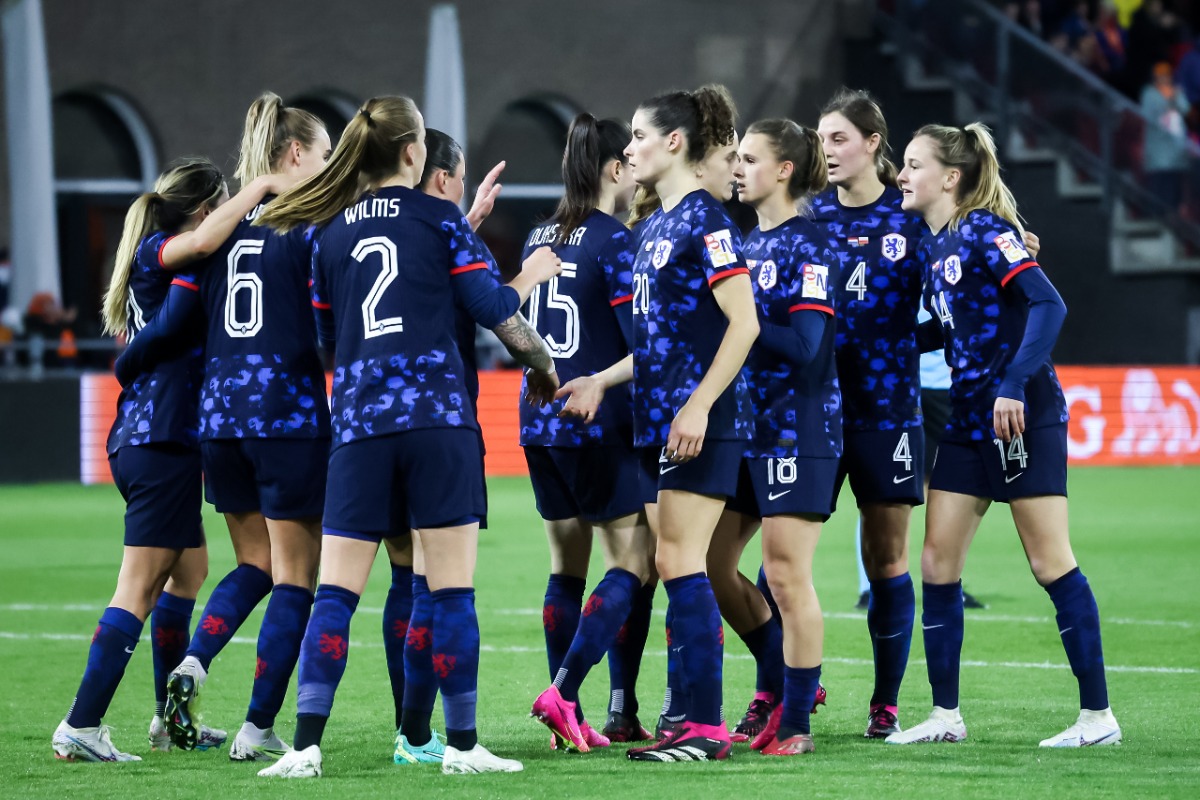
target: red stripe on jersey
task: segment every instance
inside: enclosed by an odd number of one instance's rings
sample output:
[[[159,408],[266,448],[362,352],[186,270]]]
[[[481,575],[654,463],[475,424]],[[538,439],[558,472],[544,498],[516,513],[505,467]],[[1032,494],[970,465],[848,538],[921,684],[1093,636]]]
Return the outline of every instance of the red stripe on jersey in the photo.
[[[172,286],[180,286],[195,291],[199,291],[199,286],[181,278],[174,278],[171,283]]]
[[[167,243],[172,240],[176,236],[170,236],[163,240],[158,249],[156,256],[160,268],[167,269],[167,268],[162,259],[164,249]]]
[[[788,308],[789,314],[804,310],[814,310],[823,312],[834,316],[834,312],[831,308],[817,304],[801,304],[794,305]]]
[[[610,301],[610,306],[614,308],[625,303],[632,301],[633,297],[632,295],[624,295],[616,298]]]
[[[732,269],[717,273],[712,276],[708,279],[708,284],[711,286],[720,280],[740,274],[749,274],[749,269],[745,267],[738,267]]]
[[[312,303],[313,307],[322,310],[331,310],[331,304],[323,303],[313,300]]]
[[[1027,269],[1041,266],[1035,261],[1029,261],[1008,272],[1001,281],[1002,288],[1004,287],[1017,275]]]
[[[465,266],[464,266],[451,269],[450,274],[455,275],[471,271],[482,269],[488,269],[488,265],[484,262],[476,262]]]

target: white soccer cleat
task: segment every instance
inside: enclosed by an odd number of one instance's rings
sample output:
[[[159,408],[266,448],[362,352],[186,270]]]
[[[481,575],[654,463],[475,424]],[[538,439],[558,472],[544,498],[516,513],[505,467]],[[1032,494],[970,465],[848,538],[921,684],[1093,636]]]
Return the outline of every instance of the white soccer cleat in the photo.
[[[231,761],[277,761],[286,754],[292,751],[291,747],[281,740],[272,728],[260,729],[250,723],[245,723],[236,735],[230,746],[229,757]]]
[[[929,718],[923,722],[911,728],[891,734],[885,739],[885,743],[901,745],[907,744],[944,742],[951,743],[964,741],[967,737],[967,731],[958,708],[950,709],[934,706]]]
[[[318,745],[312,745],[302,750],[290,750],[281,757],[271,766],[260,770],[257,774],[261,777],[292,778],[316,778],[322,776],[322,755]]]
[[[505,772],[510,773],[523,771],[523,766],[521,762],[496,756],[478,743],[470,751],[462,751],[450,746],[445,747],[442,763],[442,773],[447,774],[471,774],[493,772]]]
[[[86,728],[74,728],[64,720],[57,727],[52,738],[52,746],[57,759],[71,761],[106,762],[120,762],[141,761],[140,756],[119,751],[111,742],[109,727],[104,725]]]
[[[1041,747],[1058,748],[1077,748],[1081,747],[1119,745],[1122,741],[1121,730],[1109,707],[1101,711],[1081,710],[1077,722],[1057,735],[1039,742]]]

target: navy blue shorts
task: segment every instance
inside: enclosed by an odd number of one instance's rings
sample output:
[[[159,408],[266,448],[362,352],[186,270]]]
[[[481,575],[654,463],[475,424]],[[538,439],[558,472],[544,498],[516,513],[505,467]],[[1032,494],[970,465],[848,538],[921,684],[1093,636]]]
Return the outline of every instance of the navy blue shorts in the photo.
[[[977,442],[958,442],[944,441],[940,444],[930,488],[1006,502],[1026,497],[1054,495],[1067,496],[1067,426],[1062,424],[1030,430],[1007,444],[997,439]]]
[[[538,512],[544,520],[559,520],[581,517],[590,522],[600,522],[639,512],[643,509],[642,471],[635,451],[624,446],[573,448],[537,446],[525,446],[524,451]]]
[[[831,503],[836,509],[836,501],[847,475],[858,507],[874,503],[905,503],[918,506],[924,502],[923,470],[924,464],[924,434],[919,428],[865,431],[845,431],[843,438],[843,454],[831,497]]]
[[[924,456],[926,481],[931,477],[939,444],[944,436],[951,412],[949,389],[921,389],[921,398],[925,451]]]
[[[175,549],[196,548],[203,545],[204,537],[201,519],[201,460],[199,452],[181,445],[159,444],[122,447],[109,457],[109,465],[114,481],[126,503],[124,545],[129,546]]]
[[[700,456],[682,464],[673,463],[667,456],[665,447],[654,447],[642,448],[641,458],[643,470],[657,482],[657,491],[674,490],[728,498],[736,496],[738,473],[746,442],[738,441],[718,441],[704,440]]]
[[[286,520],[321,517],[323,512],[330,447],[330,439],[280,439],[253,438],[208,440],[201,443],[201,447],[207,500],[221,513],[245,513],[258,511],[269,519]]]
[[[334,449],[329,461],[328,483],[323,524],[327,530],[372,540],[394,537],[413,528],[426,529],[464,525],[479,521],[487,512],[483,489],[482,463],[477,432],[469,428],[420,429],[351,441]]]
[[[486,471],[486,451],[482,431],[477,431],[477,438],[479,445],[479,458],[480,468],[479,473],[483,504],[485,511],[479,518],[479,525],[481,530],[486,530],[488,527],[486,511],[488,495],[487,494]]]
[[[803,514],[820,516],[824,521],[832,513],[834,484],[838,476],[839,459],[804,457],[764,458],[743,458],[739,473],[737,494],[727,505],[728,509],[755,518]]]

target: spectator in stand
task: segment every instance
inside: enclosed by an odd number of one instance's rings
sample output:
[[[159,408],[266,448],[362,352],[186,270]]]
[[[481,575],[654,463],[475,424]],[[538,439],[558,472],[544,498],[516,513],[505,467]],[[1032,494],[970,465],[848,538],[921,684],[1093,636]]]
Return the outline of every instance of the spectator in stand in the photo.
[[[1197,37],[1187,52],[1179,62],[1176,72],[1176,82],[1183,91],[1189,103],[1193,106],[1200,104],[1200,37]]]
[[[1076,2],[1073,7],[1064,17],[1058,27],[1059,33],[1067,37],[1069,48],[1073,51],[1079,47],[1081,41],[1092,37],[1095,28],[1092,21],[1093,15],[1088,2]]]
[[[32,298],[25,314],[24,323],[25,330],[29,337],[41,336],[45,343],[43,362],[46,367],[57,367],[74,366],[78,353],[72,328],[78,311],[74,308],[64,309],[50,292],[40,292]]]
[[[1188,143],[1185,119],[1190,109],[1190,104],[1183,90],[1175,83],[1170,64],[1164,61],[1153,66],[1153,81],[1142,89],[1141,110],[1152,121],[1145,131],[1143,147],[1143,163],[1147,189],[1162,201],[1167,208],[1173,211],[1177,210],[1182,200],[1182,182],[1188,163]]]
[[[1111,8],[1103,7],[1099,11],[1094,38],[1098,46],[1099,56],[1096,62],[1102,61],[1106,69],[1098,74],[1114,87],[1120,87],[1126,64],[1126,45],[1125,32],[1118,23],[1116,14]]]
[[[1130,96],[1134,97],[1156,76],[1152,74],[1157,64],[1171,61],[1172,49],[1180,41],[1183,28],[1178,17],[1164,5],[1163,0],[1148,0],[1132,15],[1132,21],[1128,29],[1127,46],[1128,59],[1125,77],[1125,85]]]

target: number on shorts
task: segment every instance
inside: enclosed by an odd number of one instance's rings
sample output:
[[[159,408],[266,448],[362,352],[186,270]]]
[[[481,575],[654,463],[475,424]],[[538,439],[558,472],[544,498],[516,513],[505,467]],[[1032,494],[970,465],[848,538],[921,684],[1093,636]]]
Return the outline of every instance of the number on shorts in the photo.
[[[225,302],[224,325],[227,334],[232,338],[252,338],[263,328],[263,282],[259,276],[251,272],[238,272],[239,262],[245,256],[261,254],[264,246],[264,240],[239,240],[234,245],[227,258],[227,293]],[[249,292],[249,320],[239,320],[236,299],[239,292]]]
[[[905,471],[912,471],[913,458],[911,454],[908,432],[903,432],[893,454],[893,461],[903,463]]]
[[[379,236],[361,240],[356,246],[351,255],[356,261],[363,262],[369,255],[378,254],[381,258],[381,271],[362,305],[364,338],[370,338],[403,331],[403,319],[399,316],[383,318],[377,318],[377,308],[388,287],[398,276],[398,262],[396,246],[389,238]]]
[[[578,351],[580,343],[580,325],[579,310],[573,298],[568,294],[559,292],[561,278],[575,278],[577,270],[577,264],[563,262],[561,275],[550,278],[547,289],[547,310],[553,309],[564,311],[566,315],[565,332],[565,341],[557,342],[554,337],[548,334],[543,337],[549,349],[554,356],[561,358],[569,358]],[[532,291],[530,298],[530,324],[536,329],[538,325],[541,294],[541,284]]]
[[[867,291],[866,274],[866,262],[862,261],[857,264],[845,285],[845,289],[849,292],[857,292],[859,302],[863,300]]]
[[[768,485],[783,484],[793,484],[797,479],[796,457],[768,459]]]
[[[1016,462],[1021,469],[1026,469],[1028,461],[1028,454],[1024,445],[1023,435],[1018,434],[1007,446],[1007,450],[1004,442],[998,438],[993,440],[998,448],[1002,462]]]

